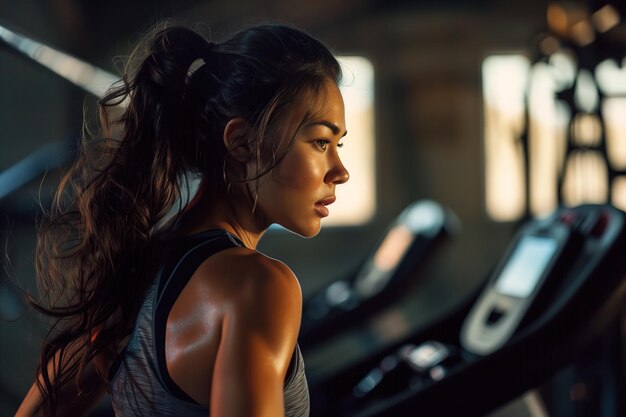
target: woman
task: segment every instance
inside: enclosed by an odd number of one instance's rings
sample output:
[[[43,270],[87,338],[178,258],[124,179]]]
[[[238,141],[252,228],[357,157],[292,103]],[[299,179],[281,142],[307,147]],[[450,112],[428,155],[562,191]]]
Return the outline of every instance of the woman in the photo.
[[[322,43],[298,30],[280,25],[263,25],[244,30],[222,44],[209,42],[192,30],[174,26],[152,35],[145,58],[124,82],[101,102],[102,136],[114,138],[85,141],[78,161],[60,185],[54,209],[40,229],[37,253],[38,277],[48,301],[33,303],[38,309],[58,319],[43,348],[37,379],[16,415],[84,415],[107,389],[117,416],[303,416],[308,414],[308,393],[297,339],[301,313],[301,291],[296,277],[287,266],[254,250],[261,236],[273,222],[307,238],[316,235],[334,197],[336,186],[349,180],[339,156],[340,139],[346,134],[343,101],[337,86],[342,72],[335,58]],[[181,190],[192,175],[201,177],[199,189],[190,204],[181,203]],[[122,103],[127,106],[121,118],[112,121],[113,107]]]

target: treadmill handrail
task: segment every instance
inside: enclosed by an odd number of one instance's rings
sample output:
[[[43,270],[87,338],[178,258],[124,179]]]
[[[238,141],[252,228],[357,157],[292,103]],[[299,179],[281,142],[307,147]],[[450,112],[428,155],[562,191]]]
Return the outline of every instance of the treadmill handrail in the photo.
[[[85,61],[21,34],[0,24],[0,45],[3,44],[36,62],[44,67],[74,84],[83,90],[101,98],[114,83],[120,80],[119,77]]]
[[[64,165],[74,157],[74,153],[67,142],[55,142],[45,145],[13,165],[4,171],[0,173],[0,201],[21,188],[33,180],[42,176],[50,170],[62,167]]]

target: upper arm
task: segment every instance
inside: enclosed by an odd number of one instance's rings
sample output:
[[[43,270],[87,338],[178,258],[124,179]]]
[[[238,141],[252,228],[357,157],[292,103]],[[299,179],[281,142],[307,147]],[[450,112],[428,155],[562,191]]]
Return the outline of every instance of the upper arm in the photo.
[[[259,416],[278,416],[284,414],[283,393],[283,384],[295,346],[299,329],[302,303],[299,284],[291,271],[283,264],[272,259],[255,257],[245,261],[243,265],[237,267],[244,276],[236,276],[237,288],[224,313],[220,343],[213,373],[211,399],[211,415],[230,416],[254,415]]]

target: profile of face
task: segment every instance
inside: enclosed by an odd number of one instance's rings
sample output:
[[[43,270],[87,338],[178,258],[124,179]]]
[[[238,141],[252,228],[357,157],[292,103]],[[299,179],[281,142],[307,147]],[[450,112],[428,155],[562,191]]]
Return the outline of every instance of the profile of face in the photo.
[[[325,85],[325,91],[320,95],[315,104],[315,118],[304,126],[297,134],[292,145],[283,158],[270,172],[259,179],[257,192],[257,208],[269,224],[276,223],[295,233],[305,237],[312,237],[319,233],[322,218],[328,216],[333,207],[326,207],[334,202],[336,186],[344,183],[349,179],[349,175],[340,158],[341,139],[346,135],[344,102],[337,84],[329,80]]]

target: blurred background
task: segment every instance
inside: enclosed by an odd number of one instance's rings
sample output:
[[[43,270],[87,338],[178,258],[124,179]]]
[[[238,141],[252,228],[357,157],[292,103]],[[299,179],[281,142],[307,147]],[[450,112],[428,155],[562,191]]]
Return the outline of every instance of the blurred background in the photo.
[[[198,28],[217,42],[246,25],[263,22],[290,22],[329,44],[347,69],[344,84],[349,133],[342,151],[352,178],[331,209],[331,215],[317,239],[303,239],[281,229],[269,230],[258,249],[287,263],[300,279],[305,300],[333,282],[354,273],[377,246],[396,217],[412,202],[430,198],[454,213],[454,233],[414,271],[408,272],[410,285],[389,304],[304,353],[309,376],[316,379],[422,327],[461,303],[482,283],[521,221],[532,216],[547,214],[560,204],[607,202],[626,208],[626,147],[620,140],[626,140],[626,85],[624,3],[597,0],[562,2],[542,0],[359,0],[296,2],[286,0],[174,1],[0,0],[0,218],[1,261],[0,280],[0,415],[12,415],[32,381],[46,322],[25,307],[17,285],[35,292],[34,271],[35,218],[41,201],[45,206],[58,178],[71,160],[73,147],[80,135],[84,114],[93,114],[101,87],[120,75],[122,59],[151,26],[164,19]],[[55,50],[69,54],[57,57]]]

